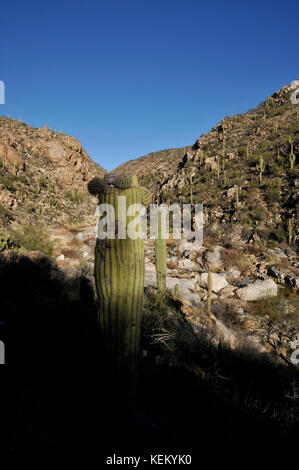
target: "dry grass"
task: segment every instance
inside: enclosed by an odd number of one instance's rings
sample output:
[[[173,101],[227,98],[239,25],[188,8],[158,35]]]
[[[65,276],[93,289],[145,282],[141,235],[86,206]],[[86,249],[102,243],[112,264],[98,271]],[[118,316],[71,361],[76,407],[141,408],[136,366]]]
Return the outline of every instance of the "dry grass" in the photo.
[[[177,263],[173,261],[168,261],[167,263],[167,267],[170,269],[177,269],[178,267],[178,263]]]
[[[232,248],[223,248],[221,251],[221,257],[225,268],[236,265],[239,263],[240,259],[240,250],[239,250]]]

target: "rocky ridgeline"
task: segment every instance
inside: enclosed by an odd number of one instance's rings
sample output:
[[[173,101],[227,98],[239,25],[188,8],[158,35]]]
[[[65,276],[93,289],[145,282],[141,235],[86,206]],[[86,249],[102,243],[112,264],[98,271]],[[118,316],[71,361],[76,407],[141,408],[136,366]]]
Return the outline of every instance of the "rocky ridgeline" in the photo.
[[[20,224],[51,225],[62,222],[73,223],[86,219],[93,211],[93,205],[87,193],[86,182],[94,175],[103,175],[104,171],[100,166],[93,162],[76,138],[51,130],[47,127],[35,128],[23,123],[9,118],[0,117],[0,223],[2,227],[15,226]]]
[[[292,242],[298,241],[299,232],[298,221],[299,210],[298,197],[299,178],[298,167],[299,143],[299,105],[292,105],[290,98],[292,85],[286,85],[257,107],[246,113],[224,118],[207,133],[199,137],[192,147],[183,149],[181,154],[172,150],[162,156],[155,153],[126,163],[117,168],[115,172],[136,172],[140,181],[155,193],[158,200],[168,202],[203,203],[205,209],[206,229],[216,233],[216,243],[224,244],[228,242],[235,246],[245,244],[251,237],[255,237],[270,247],[278,246],[282,241],[288,241],[288,225],[292,225]]]

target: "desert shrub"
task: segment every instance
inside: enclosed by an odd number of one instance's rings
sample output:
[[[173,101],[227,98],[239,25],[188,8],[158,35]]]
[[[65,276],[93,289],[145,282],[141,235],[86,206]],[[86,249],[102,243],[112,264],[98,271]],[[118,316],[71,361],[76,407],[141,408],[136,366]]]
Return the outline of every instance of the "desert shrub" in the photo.
[[[0,203],[0,216],[11,218],[11,216],[10,212],[5,205],[4,205]]]
[[[143,323],[144,348],[151,348],[154,344],[154,351],[158,352],[165,349],[169,351],[174,349],[174,343],[173,343],[175,336],[173,325],[171,318],[171,308],[168,302],[168,294],[153,290],[148,290],[144,300]]]
[[[19,251],[20,246],[13,241],[9,232],[0,230],[0,252],[2,252],[8,250]]]
[[[16,189],[16,182],[17,178],[16,176],[11,174],[6,174],[8,175],[2,176],[0,178],[0,184],[3,184],[4,187],[10,191],[15,191]]]
[[[239,262],[240,256],[240,250],[235,249],[231,248],[223,248],[221,251],[221,256],[223,263],[224,267],[229,267],[235,265]]]
[[[273,181],[271,181],[267,188],[265,192],[265,198],[267,202],[271,204],[272,203],[279,202],[281,197],[280,194],[280,186],[278,185],[273,184]]]
[[[86,198],[86,194],[82,192],[77,189],[73,189],[75,190],[67,191],[65,194],[66,198],[70,200],[72,203],[79,204],[83,202]]]
[[[28,250],[33,251],[40,251],[44,253],[48,256],[51,256],[54,248],[47,235],[46,229],[43,227],[28,225],[24,225],[19,231],[15,230],[12,233],[12,237],[14,242]]]

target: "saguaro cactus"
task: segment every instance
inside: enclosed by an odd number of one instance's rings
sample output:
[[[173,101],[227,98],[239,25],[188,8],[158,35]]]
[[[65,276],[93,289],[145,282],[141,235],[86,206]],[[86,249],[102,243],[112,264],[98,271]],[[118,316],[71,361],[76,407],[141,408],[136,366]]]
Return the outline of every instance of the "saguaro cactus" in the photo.
[[[291,148],[291,154],[293,154],[293,146],[294,144],[293,139],[291,135],[289,135],[288,138]]]
[[[203,150],[201,150],[200,153],[200,164],[201,166],[204,162],[205,158],[205,154]]]
[[[220,165],[220,161],[218,159],[217,164],[217,176],[218,180],[220,177],[220,173],[221,169]]]
[[[137,211],[134,217],[127,216],[128,207],[134,204],[139,204],[143,202],[139,185],[136,177],[134,174],[130,181],[124,178],[108,179],[102,180],[95,177],[88,185],[89,192],[94,195],[98,195],[100,204],[109,204],[114,208],[115,216],[115,238],[108,237],[103,239],[97,238],[95,250],[95,279],[98,302],[98,323],[106,357],[106,362],[113,377],[119,380],[125,394],[126,398],[134,396],[140,345],[142,312],[144,285],[144,242],[142,237],[134,239],[129,237],[127,231],[128,225],[132,219],[138,222],[139,215]],[[119,232],[125,219],[126,223],[126,238],[119,238]],[[118,205],[118,196],[126,196],[124,207]]]
[[[292,170],[294,169],[294,165],[296,158],[295,154],[293,153],[292,152],[289,156],[290,165],[290,169]]]
[[[261,184],[262,182],[262,176],[265,169],[265,165],[263,157],[264,156],[260,156],[259,163],[260,164],[256,165],[256,168],[259,173],[259,178]]]
[[[249,142],[247,142],[246,149],[246,155],[247,161],[249,159],[250,155],[250,151]]]
[[[212,288],[212,277],[210,271],[208,274],[208,285],[207,302],[207,306],[208,314],[211,314],[211,306]]]
[[[288,238],[289,244],[291,244],[293,237],[293,229],[292,220],[290,217],[288,220]]]
[[[166,288],[166,272],[167,268],[166,251],[166,239],[162,237],[162,215],[159,210],[158,217],[158,230],[157,236],[155,240],[155,261],[156,267],[157,287],[160,292],[165,292]]]
[[[239,186],[237,186],[236,189],[236,203],[238,206],[239,202]]]
[[[226,141],[224,137],[222,147],[223,159],[225,159],[226,155]]]

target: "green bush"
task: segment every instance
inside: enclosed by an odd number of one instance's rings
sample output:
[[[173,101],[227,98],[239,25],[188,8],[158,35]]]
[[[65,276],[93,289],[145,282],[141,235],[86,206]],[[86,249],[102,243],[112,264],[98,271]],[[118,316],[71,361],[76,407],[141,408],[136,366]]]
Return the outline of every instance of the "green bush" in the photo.
[[[16,186],[15,181],[16,183],[17,178],[15,175],[7,174],[8,175],[2,176],[0,178],[0,184],[3,184],[5,188],[9,190],[10,191],[14,191],[16,190]]]
[[[18,251],[18,249],[19,247],[15,244],[11,238],[11,235],[6,231],[0,231],[0,252],[2,252],[6,250],[11,250]]]
[[[65,196],[73,203],[78,204],[82,203],[85,199],[86,198],[86,194],[82,192],[77,189],[72,189],[74,190],[68,191],[65,194]]]
[[[12,238],[14,242],[21,246],[30,251],[41,251],[51,258],[53,251],[54,245],[49,239],[47,235],[45,227],[41,227],[29,225],[24,225],[20,231],[12,231]]]

